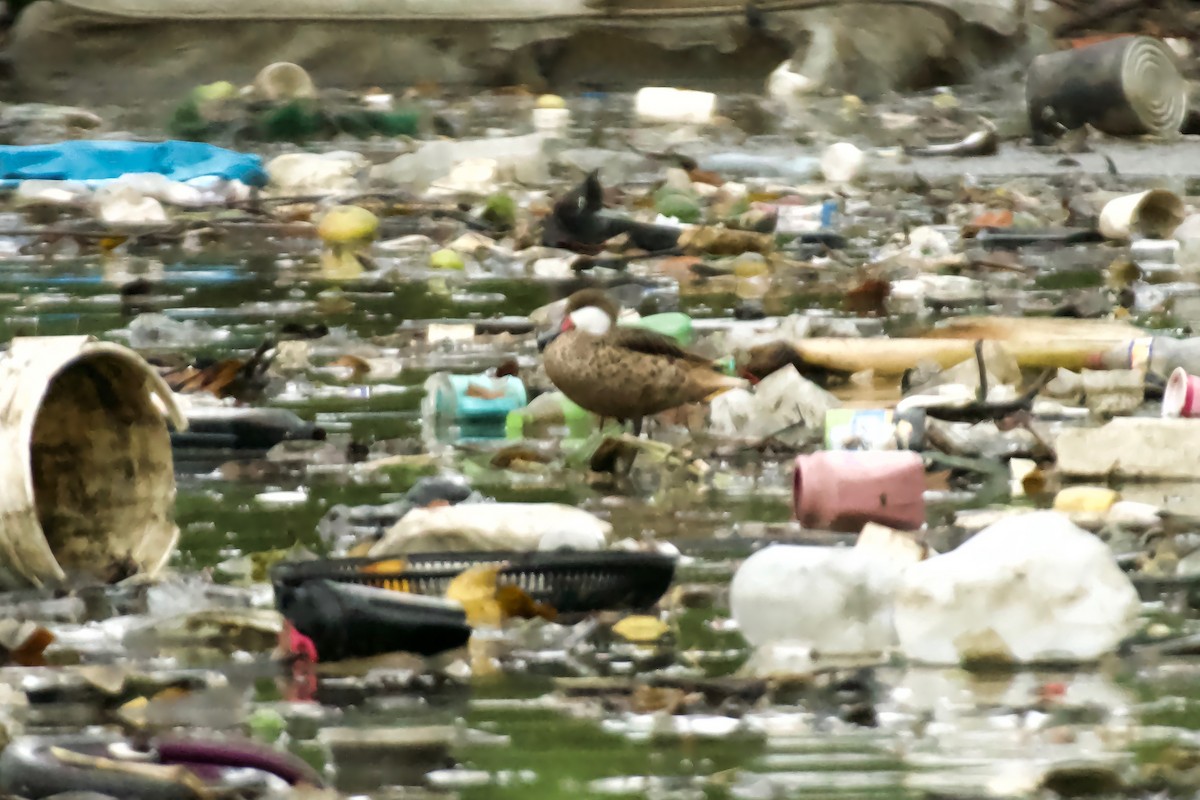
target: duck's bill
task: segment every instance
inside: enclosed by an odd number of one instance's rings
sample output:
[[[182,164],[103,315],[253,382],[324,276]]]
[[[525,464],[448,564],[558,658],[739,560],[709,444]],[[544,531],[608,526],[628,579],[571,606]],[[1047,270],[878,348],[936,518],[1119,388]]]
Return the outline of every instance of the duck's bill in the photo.
[[[552,330],[538,336],[537,343],[538,351],[541,352],[555,339],[563,332],[560,330]]]

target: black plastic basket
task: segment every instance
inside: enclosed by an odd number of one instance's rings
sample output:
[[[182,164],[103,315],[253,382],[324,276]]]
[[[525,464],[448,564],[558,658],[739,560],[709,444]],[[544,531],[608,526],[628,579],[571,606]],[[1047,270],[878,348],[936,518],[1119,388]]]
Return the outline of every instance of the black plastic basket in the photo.
[[[317,579],[294,585],[276,587],[276,601],[280,611],[298,631],[311,638],[322,661],[369,657],[391,652],[407,652],[430,655],[465,645],[472,633],[464,612],[457,604],[369,587]]]
[[[313,560],[280,563],[272,569],[271,578],[276,590],[314,580],[327,580],[441,597],[453,579],[462,572],[474,566],[507,562],[496,578],[498,585],[516,585],[537,602],[548,605],[564,615],[606,610],[637,610],[652,607],[667,590],[674,576],[676,559],[672,556],[653,553],[560,551],[556,552],[497,552],[429,553],[390,557]],[[397,559],[405,562],[404,570],[365,572],[365,568]]]

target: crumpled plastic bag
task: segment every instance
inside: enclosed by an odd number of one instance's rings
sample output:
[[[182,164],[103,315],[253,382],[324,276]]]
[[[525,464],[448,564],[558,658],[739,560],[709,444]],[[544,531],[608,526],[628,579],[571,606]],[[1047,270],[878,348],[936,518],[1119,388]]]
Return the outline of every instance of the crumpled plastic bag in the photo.
[[[522,551],[566,549],[593,551],[605,548],[612,531],[612,525],[587,512],[567,505],[551,503],[473,503],[460,505],[413,509],[391,528],[368,552],[371,557],[425,552]]]
[[[132,186],[119,186],[107,187],[98,191],[95,196],[99,219],[110,224],[131,224],[166,223],[168,219],[165,209],[157,199],[146,196]]]
[[[270,192],[278,196],[294,196],[353,193],[359,191],[370,162],[361,154],[348,151],[336,151],[322,154],[306,153],[292,153],[281,155],[271,160],[266,166]]]
[[[840,406],[840,402],[832,395],[801,376],[792,364],[767,375],[753,390],[734,389],[717,396],[710,404],[711,428],[717,435],[740,438],[764,438],[801,424],[808,429],[823,430],[826,411]]]

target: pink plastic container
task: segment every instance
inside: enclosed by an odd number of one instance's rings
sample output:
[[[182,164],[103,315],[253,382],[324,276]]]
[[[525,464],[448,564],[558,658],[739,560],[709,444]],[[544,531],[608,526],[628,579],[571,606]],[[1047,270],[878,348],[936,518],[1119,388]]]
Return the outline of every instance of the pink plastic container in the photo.
[[[915,530],[926,522],[924,462],[919,454],[907,451],[823,451],[797,457],[795,464],[793,491],[793,507],[795,516],[805,527],[843,532],[858,532],[869,521],[904,530]]]
[[[1187,418],[1200,417],[1200,377],[1188,374],[1182,366],[1172,371],[1165,388],[1162,403],[1162,416],[1166,418],[1181,417]]]

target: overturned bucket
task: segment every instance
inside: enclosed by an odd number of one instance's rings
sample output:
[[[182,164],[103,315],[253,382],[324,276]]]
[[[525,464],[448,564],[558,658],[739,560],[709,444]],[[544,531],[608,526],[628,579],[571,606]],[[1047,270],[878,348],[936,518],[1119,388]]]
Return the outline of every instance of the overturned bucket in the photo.
[[[1081,48],[1040,55],[1032,61],[1027,71],[1026,100],[1030,124],[1034,133],[1056,136],[1088,124],[1105,133],[1121,136],[1149,134],[1165,135],[1179,131],[1187,112],[1186,85],[1175,56],[1165,42],[1150,36],[1125,36]]]
[[[59,585],[76,576],[111,582],[138,572],[153,574],[166,563],[180,534],[174,522],[175,481],[167,418],[179,429],[186,428],[186,419],[175,403],[172,392],[150,365],[130,349],[84,336],[16,338],[0,361],[0,589]]]

